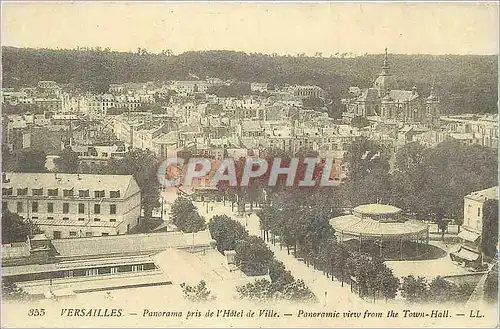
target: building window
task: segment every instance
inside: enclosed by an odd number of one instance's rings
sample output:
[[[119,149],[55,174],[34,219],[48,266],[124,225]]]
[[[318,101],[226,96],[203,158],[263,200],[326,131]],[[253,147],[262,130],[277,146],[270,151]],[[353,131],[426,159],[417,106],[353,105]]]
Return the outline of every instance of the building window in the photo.
[[[98,269],[87,269],[86,272],[86,276],[97,276],[98,274]]]
[[[86,232],[85,235],[87,237],[92,237],[93,236],[92,232]]]
[[[111,274],[115,274],[119,272],[119,268],[117,267],[112,267],[111,270]]]
[[[110,198],[120,198],[120,192],[119,190],[117,191],[110,191]]]
[[[8,210],[8,205],[7,201],[2,201],[2,210]]]
[[[110,222],[116,222],[116,219],[112,218],[111,217]]]
[[[32,212],[38,212],[38,202],[34,201],[33,203],[32,201]]]
[[[53,217],[47,217],[47,220],[53,220],[55,218]]]
[[[23,211],[23,203],[21,202],[17,202],[17,211],[18,213],[22,213]]]
[[[63,203],[63,213],[65,214],[69,213],[69,203]]]
[[[20,196],[24,196],[28,194],[28,188],[18,188],[17,191],[17,195]]]
[[[69,189],[71,190],[63,190],[63,196],[66,197],[72,197],[73,195],[73,189]]]
[[[85,218],[78,218],[78,221],[85,221]]]
[[[53,234],[54,239],[61,239],[61,231],[54,231]]]
[[[132,265],[132,272],[143,271],[144,269],[144,265]]]
[[[85,213],[85,204],[83,203],[79,203],[78,206],[78,213],[81,214]]]
[[[2,195],[12,195],[13,193],[13,189],[12,187],[10,188],[2,188]]]
[[[33,196],[42,196],[43,194],[43,188],[38,188],[40,189],[32,189],[32,192]]]
[[[105,196],[105,191],[103,190],[99,191],[95,191],[94,194],[95,194],[95,198],[104,198]]]
[[[116,214],[116,204],[111,204],[110,207],[110,214]]]
[[[94,218],[94,222],[99,222],[100,220],[100,218]]]
[[[481,207],[478,207],[478,209],[477,216],[480,217],[481,215]]]
[[[73,277],[74,275],[74,274],[73,270],[69,270],[64,272],[64,277],[69,278]]]
[[[89,197],[89,190],[79,190],[79,197]]]
[[[94,204],[94,213],[96,214],[100,214],[100,204]]]
[[[54,211],[54,204],[52,203],[47,203],[47,212],[49,213],[53,213]]]
[[[109,233],[102,233],[101,236],[109,236]]]
[[[70,237],[76,237],[77,236],[77,232],[75,231],[70,231],[69,234]]]
[[[69,217],[63,217],[63,220],[69,220]]]
[[[58,189],[56,188],[54,189],[48,189],[48,196],[58,196]]]

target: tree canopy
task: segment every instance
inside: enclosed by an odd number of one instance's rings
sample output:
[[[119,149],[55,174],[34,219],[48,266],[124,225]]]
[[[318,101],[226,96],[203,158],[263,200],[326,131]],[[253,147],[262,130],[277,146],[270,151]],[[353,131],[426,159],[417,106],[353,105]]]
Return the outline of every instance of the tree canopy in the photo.
[[[187,233],[193,233],[206,229],[205,219],[199,215],[196,208],[190,200],[184,197],[180,197],[175,200],[171,208],[171,215],[172,221],[177,227],[180,231]]]
[[[40,233],[40,230],[38,226],[30,220],[22,218],[19,214],[13,213],[6,209],[2,209],[2,243],[6,243],[19,242],[26,241],[27,237]]]
[[[71,85],[80,90],[101,93],[107,92],[110,83],[150,81],[181,80],[189,79],[191,73],[201,77],[216,77],[226,80],[233,80],[253,82],[265,82],[278,86],[286,84],[318,85],[324,89],[333,103],[329,111],[335,111],[343,107],[339,100],[348,96],[348,86],[370,87],[378,74],[383,61],[383,55],[365,55],[352,58],[293,56],[273,56],[262,54],[249,54],[233,51],[191,51],[177,55],[155,54],[142,51],[140,53],[109,51],[98,47],[91,50],[60,50],[2,47],[3,86],[16,87],[26,85],[34,85],[41,80],[53,80],[59,83]],[[497,82],[498,62],[496,56],[458,55],[405,55],[393,54],[391,58],[391,72],[398,80],[399,87],[409,90],[415,85],[421,95],[428,95],[432,84],[431,77],[435,77],[435,88],[445,108],[445,113],[489,112],[494,113],[498,111],[497,106],[498,93]]]

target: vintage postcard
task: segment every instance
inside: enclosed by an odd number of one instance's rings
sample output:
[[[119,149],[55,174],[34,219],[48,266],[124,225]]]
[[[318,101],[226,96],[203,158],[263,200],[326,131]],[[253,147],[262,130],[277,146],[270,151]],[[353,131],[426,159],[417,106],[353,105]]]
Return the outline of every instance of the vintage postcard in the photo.
[[[6,328],[299,327],[498,327],[498,2],[83,2],[2,2],[2,205],[1,326]]]

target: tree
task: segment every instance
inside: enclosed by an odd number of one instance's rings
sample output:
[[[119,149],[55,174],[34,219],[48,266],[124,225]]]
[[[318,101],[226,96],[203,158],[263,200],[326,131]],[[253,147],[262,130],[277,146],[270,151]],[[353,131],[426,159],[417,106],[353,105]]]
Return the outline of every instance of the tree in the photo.
[[[195,207],[192,202],[188,199],[181,197],[175,200],[171,208],[171,215],[173,223],[177,226],[178,229],[186,233],[194,233],[205,229],[206,227],[204,219],[197,212]]]
[[[209,228],[212,238],[217,241],[217,249],[222,253],[227,250],[234,250],[236,246],[237,241],[248,238],[248,233],[242,225],[229,217],[225,215],[216,215],[210,219]]]
[[[107,174],[126,174],[133,175],[137,183],[141,190],[141,205],[144,211],[145,218],[151,218],[153,209],[160,206],[159,197],[160,197],[159,184],[156,171],[158,160],[152,152],[148,150],[134,149],[125,154],[122,159],[111,158],[108,162],[108,165],[102,170]]]
[[[19,172],[33,172],[31,173],[40,172],[45,172],[47,171],[45,167],[46,156],[45,151],[36,149],[30,147],[28,148],[17,150],[13,153],[14,160],[14,164],[12,170]]]
[[[286,269],[283,263],[275,259],[271,263],[269,267],[269,276],[273,285],[274,285],[276,290],[281,291],[283,290],[285,286],[294,282],[294,278],[290,271]]]
[[[429,301],[435,303],[463,303],[467,301],[471,295],[474,289],[474,285],[464,284],[458,285],[438,276],[432,280],[429,284],[429,291],[428,295]]]
[[[294,301],[300,301],[317,302],[317,298],[314,294],[305,284],[303,280],[297,280],[285,286],[282,293],[282,298],[287,300]]]
[[[184,297],[188,300],[192,302],[206,302],[215,300],[217,298],[211,294],[211,291],[207,288],[205,280],[201,280],[199,284],[195,286],[190,286],[185,283],[181,283],[181,288],[183,289]]]
[[[275,289],[270,281],[265,279],[259,279],[252,282],[248,283],[242,286],[238,286],[236,289],[241,299],[245,299],[263,301],[267,301],[281,297],[280,296],[279,292]]]
[[[412,274],[408,276],[403,278],[401,286],[401,294],[403,298],[407,301],[411,303],[420,303],[426,301],[428,297],[428,284],[427,280],[423,277],[419,277],[415,278]]]
[[[347,168],[348,176],[345,183],[346,200],[352,206],[356,206],[362,204],[382,202],[388,202],[390,196],[389,161],[390,155],[386,148],[373,141],[363,137],[352,142],[343,158]]]
[[[29,296],[28,295],[23,289],[17,286],[14,282],[7,278],[3,278],[2,281],[2,298],[5,300],[19,300],[25,299]]]
[[[66,147],[61,153],[59,157],[54,160],[57,172],[64,173],[79,173],[79,162],[78,153],[73,151],[70,147]]]
[[[39,227],[29,219],[24,219],[16,213],[13,213],[6,209],[2,209],[2,243],[6,243],[19,242],[26,241],[27,237],[40,233]]]
[[[384,263],[376,277],[377,288],[375,289],[382,294],[386,300],[389,299],[394,299],[399,288],[400,283],[398,279],[393,275],[392,270],[388,268]]]
[[[481,239],[481,249],[485,256],[491,259],[495,259],[497,255],[498,237],[498,200],[490,200],[492,199],[486,201],[483,205],[483,221]]]
[[[246,239],[237,241],[235,251],[236,252],[235,259],[235,263],[241,271],[250,276],[259,275],[263,275],[267,273],[273,259],[274,255],[261,238],[253,236],[250,236]]]
[[[496,263],[487,275],[487,276],[484,287],[484,300],[489,303],[497,303],[498,301],[498,263]]]
[[[362,116],[355,116],[351,121],[351,125],[354,127],[359,128],[363,128],[369,126],[370,126],[370,122],[366,117]]]

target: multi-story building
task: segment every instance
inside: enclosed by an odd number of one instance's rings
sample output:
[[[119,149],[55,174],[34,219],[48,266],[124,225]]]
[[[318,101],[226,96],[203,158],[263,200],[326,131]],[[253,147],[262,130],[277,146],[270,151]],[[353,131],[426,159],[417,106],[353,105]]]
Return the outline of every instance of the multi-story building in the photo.
[[[469,266],[475,266],[482,261],[481,249],[481,236],[486,216],[491,216],[485,206],[487,202],[494,200],[499,201],[498,186],[470,193],[464,197],[464,218],[462,230],[458,235],[462,240],[462,243],[458,251],[450,254],[451,259],[465,264]]]
[[[323,89],[321,87],[317,86],[296,86],[294,89],[294,96],[296,96],[302,98],[307,98],[312,97],[319,98],[323,98],[325,97],[325,93]]]
[[[115,101],[113,95],[109,94],[105,94],[101,95],[92,95],[88,101],[88,110],[89,108],[88,114],[92,117],[97,118],[101,118],[106,116],[106,111],[110,108],[115,107]]]
[[[35,98],[34,100],[34,104],[39,107],[47,111],[57,113],[62,111],[62,100],[58,98]]]
[[[267,92],[268,90],[268,84],[266,83],[251,83],[251,91],[254,92]]]
[[[46,173],[11,173],[3,173],[2,196],[2,209],[7,209],[35,222],[48,237],[53,239],[124,234],[138,224],[141,211],[141,196],[140,189],[132,175],[97,175]]]

